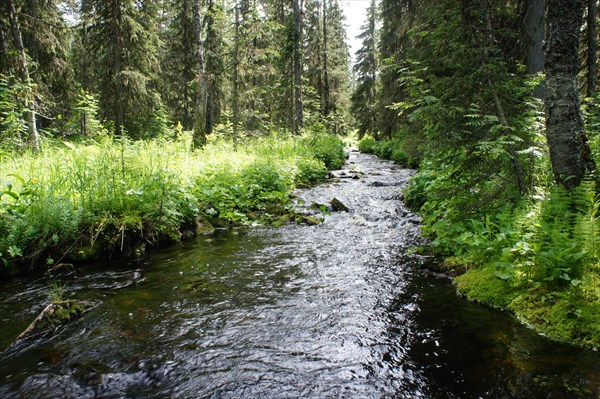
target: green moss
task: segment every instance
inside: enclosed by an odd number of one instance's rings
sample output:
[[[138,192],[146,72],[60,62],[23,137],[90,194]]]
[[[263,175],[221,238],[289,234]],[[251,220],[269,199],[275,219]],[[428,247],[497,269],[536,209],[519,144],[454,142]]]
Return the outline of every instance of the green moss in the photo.
[[[600,347],[600,304],[576,297],[571,293],[567,292],[553,296],[536,291],[532,291],[517,298],[511,303],[510,308],[519,318],[532,327],[550,337],[558,340],[576,343],[587,346]]]
[[[577,294],[575,290],[559,292],[548,292],[539,288],[526,291],[522,288],[517,288],[511,285],[509,281],[502,280],[496,277],[494,267],[475,268],[460,276],[455,279],[459,294],[465,296],[470,299],[495,308],[508,309],[514,313],[521,321],[552,339],[593,347],[600,348],[600,303],[589,301]]]
[[[495,276],[493,268],[476,268],[470,270],[466,273],[456,278],[455,280],[459,294],[468,298],[495,308],[499,308],[503,309],[507,308],[517,295],[517,290],[506,281],[500,279]]]
[[[70,301],[59,301],[53,303],[53,311],[45,316],[41,321],[37,327],[37,329],[44,329],[58,325],[82,314],[84,310],[84,307],[80,301],[68,300]]]

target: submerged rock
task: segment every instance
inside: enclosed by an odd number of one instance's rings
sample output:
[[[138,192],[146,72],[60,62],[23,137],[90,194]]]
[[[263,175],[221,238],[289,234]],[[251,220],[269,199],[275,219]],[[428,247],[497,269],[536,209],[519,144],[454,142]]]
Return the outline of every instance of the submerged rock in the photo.
[[[75,266],[71,263],[59,263],[49,268],[46,272],[47,275],[54,276],[61,275],[69,273],[74,270]]]
[[[197,235],[209,235],[214,233],[215,232],[215,228],[213,225],[207,218],[198,216],[194,220],[196,228],[195,231]]]
[[[318,218],[312,216],[306,215],[301,215],[300,218],[300,220],[297,219],[297,223],[298,222],[310,225],[318,225],[322,223],[322,220]]]

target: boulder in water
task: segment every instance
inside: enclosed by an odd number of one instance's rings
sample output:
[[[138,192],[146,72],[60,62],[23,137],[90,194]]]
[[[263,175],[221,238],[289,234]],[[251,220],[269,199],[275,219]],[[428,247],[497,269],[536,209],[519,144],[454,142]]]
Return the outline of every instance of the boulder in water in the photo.
[[[342,212],[349,212],[349,208],[339,200],[337,198],[333,198],[330,202],[331,206],[333,211]]]
[[[208,219],[204,217],[199,216],[194,219],[194,220],[196,228],[195,231],[197,235],[210,235],[214,233],[216,229],[213,225]]]

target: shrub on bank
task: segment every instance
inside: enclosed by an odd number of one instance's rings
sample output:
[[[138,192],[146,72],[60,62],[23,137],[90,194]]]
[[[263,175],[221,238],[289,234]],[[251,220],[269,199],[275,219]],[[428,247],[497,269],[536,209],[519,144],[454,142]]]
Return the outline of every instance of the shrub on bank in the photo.
[[[571,192],[557,186],[538,187],[537,195],[511,203],[500,194],[489,197],[485,190],[453,191],[449,183],[454,172],[452,168],[435,168],[431,162],[425,161],[404,192],[406,202],[423,215],[423,232],[431,238],[431,245],[436,254],[451,258],[446,264],[458,265],[456,272],[467,272],[456,279],[459,292],[472,299],[491,306],[509,309],[527,324],[554,338],[596,347],[600,347],[600,324],[589,314],[597,314],[600,304],[600,224],[598,220],[600,205],[594,181],[587,181]]]
[[[360,152],[374,154],[383,159],[391,160],[400,165],[401,165],[413,168],[417,168],[420,162],[418,157],[408,155],[406,150],[404,141],[398,138],[391,140],[376,141],[372,136],[366,136],[358,142],[358,148]]]
[[[264,217],[268,219],[270,213],[284,211],[295,186],[314,184],[328,177],[327,165],[337,167],[344,163],[343,143],[334,136],[319,137],[314,140],[285,137],[272,137],[250,140],[236,146],[228,140],[212,139],[204,149],[191,152],[189,134],[176,140],[134,141],[110,138],[78,144],[60,142],[48,143],[41,154],[4,155],[0,161],[0,260],[7,266],[33,266],[43,261],[50,263],[61,261],[65,257],[80,260],[112,252],[139,253],[146,244],[152,245],[179,240],[184,230],[192,230],[200,217],[220,225],[244,224]]]

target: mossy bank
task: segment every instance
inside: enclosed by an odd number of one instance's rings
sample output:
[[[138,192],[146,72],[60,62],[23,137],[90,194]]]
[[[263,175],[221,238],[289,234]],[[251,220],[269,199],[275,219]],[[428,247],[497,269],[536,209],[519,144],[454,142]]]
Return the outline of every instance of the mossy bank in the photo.
[[[600,272],[600,224],[598,219],[600,206],[595,181],[586,181],[574,190],[568,191],[546,180],[535,187],[536,196],[508,198],[497,191],[501,184],[474,186],[478,183],[464,179],[457,182],[457,170],[426,155],[420,162],[419,170],[403,193],[406,204],[423,215],[422,231],[431,241],[431,248],[436,255],[444,259],[442,268],[448,275],[459,276],[455,280],[459,293],[472,300],[512,312],[524,323],[551,338],[589,347],[600,348]],[[400,138],[393,141],[377,142],[367,136],[359,144],[360,149],[406,164],[408,143]]]

